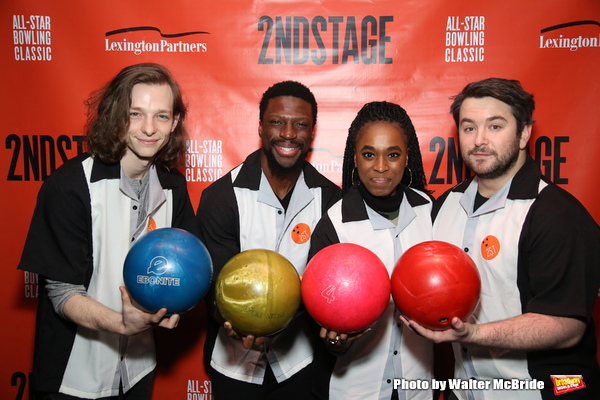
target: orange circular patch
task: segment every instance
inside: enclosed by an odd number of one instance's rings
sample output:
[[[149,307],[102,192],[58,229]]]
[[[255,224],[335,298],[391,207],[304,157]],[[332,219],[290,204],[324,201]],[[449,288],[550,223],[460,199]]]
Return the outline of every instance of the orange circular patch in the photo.
[[[496,257],[499,253],[500,249],[500,243],[498,239],[493,235],[489,235],[482,241],[481,246],[481,251],[482,255],[485,260],[491,260]]]
[[[148,230],[146,231],[150,232],[156,229],[156,224],[155,220],[151,217],[150,216],[148,223]]]
[[[303,223],[298,223],[293,229],[291,233],[292,240],[297,244],[303,244],[307,242],[310,238],[311,233],[310,228],[307,224]]]

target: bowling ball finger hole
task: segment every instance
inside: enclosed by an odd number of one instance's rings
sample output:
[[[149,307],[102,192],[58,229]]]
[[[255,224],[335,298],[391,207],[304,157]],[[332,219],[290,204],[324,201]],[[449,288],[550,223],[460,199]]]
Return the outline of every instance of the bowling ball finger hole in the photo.
[[[448,320],[448,318],[447,318],[443,317],[445,318],[440,318],[439,322],[442,323],[446,323]]]

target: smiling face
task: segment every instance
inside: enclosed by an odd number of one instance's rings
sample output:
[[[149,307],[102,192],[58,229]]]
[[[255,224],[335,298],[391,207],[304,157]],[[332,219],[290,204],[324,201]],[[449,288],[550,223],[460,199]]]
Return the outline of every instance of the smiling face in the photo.
[[[467,165],[480,179],[489,180],[507,180],[515,174],[523,164],[526,156],[525,149],[529,139],[531,125],[527,125],[519,135],[516,120],[509,105],[492,97],[484,97],[482,98],[469,98],[465,99],[460,109],[458,130],[461,153],[464,161]]]
[[[177,125],[178,117],[172,114],[173,96],[170,87],[166,84],[157,85],[137,84],[132,89],[128,129],[126,135],[127,149],[121,161],[124,170],[129,178],[136,178],[139,172],[145,173],[145,169],[149,167],[157,154],[167,143],[171,133]]]
[[[360,181],[372,195],[380,197],[389,197],[395,194],[404,174],[405,168],[408,162],[408,149],[407,138],[403,129],[396,123],[376,122],[364,125],[360,130],[356,138],[355,155],[355,163]]]
[[[266,157],[268,167],[274,174],[299,171],[308,153],[313,137],[313,118],[311,104],[299,98],[291,96],[281,96],[270,99],[259,126],[259,133],[262,143],[262,156]]]

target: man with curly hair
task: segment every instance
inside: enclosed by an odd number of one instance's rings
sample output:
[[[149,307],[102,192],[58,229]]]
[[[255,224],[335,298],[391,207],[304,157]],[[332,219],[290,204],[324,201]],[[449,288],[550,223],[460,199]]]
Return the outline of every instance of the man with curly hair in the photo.
[[[123,284],[123,263],[130,247],[149,230],[166,227],[188,228],[194,217],[184,178],[176,169],[185,151],[185,109],[179,87],[167,69],[157,64],[137,64],[125,68],[104,87],[88,100],[87,152],[65,163],[46,180],[40,190],[19,268],[40,275],[40,290],[36,326],[32,387],[43,399],[121,398],[150,399],[156,362],[152,328],[159,326],[171,329],[178,325],[179,315],[166,316],[166,308],[154,314],[135,308]]]

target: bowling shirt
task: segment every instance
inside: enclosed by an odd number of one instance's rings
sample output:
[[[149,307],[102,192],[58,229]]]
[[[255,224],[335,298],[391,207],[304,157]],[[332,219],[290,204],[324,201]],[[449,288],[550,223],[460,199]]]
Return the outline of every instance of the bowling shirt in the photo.
[[[472,178],[458,185],[440,197],[434,207],[434,238],[452,243],[464,249],[476,263],[481,277],[482,287],[480,303],[469,319],[470,323],[484,323],[506,319],[526,313],[535,313],[581,319],[588,324],[582,341],[572,348],[531,352],[503,351],[475,345],[453,343],[456,362],[455,377],[465,382],[469,379],[490,381],[489,388],[482,390],[454,390],[459,399],[531,399],[554,398],[554,385],[550,375],[582,375],[586,388],[574,391],[563,398],[600,398],[598,387],[600,376],[596,354],[596,343],[591,312],[596,300],[600,281],[597,251],[600,247],[600,229],[582,205],[572,196],[545,178],[533,159],[528,157],[526,163],[510,181],[474,212],[474,203],[478,188],[478,180]],[[531,379],[544,382],[544,390],[515,390],[511,389],[495,390],[492,384],[516,378],[519,382]]]
[[[301,275],[306,265],[312,231],[324,212],[340,197],[340,189],[317,171],[309,163],[305,164],[293,190],[289,204],[285,209],[271,188],[260,166],[260,149],[248,156],[244,162],[203,191],[197,213],[198,235],[208,248],[213,261],[215,280],[223,266],[230,258],[242,251],[260,248],[276,251],[286,257]],[[269,364],[278,382],[284,381],[311,363],[313,359],[314,343],[318,335],[309,327],[310,319],[304,314],[294,318],[286,328],[278,334],[267,337],[261,349],[244,349],[242,342],[228,337],[223,327],[214,320],[209,321],[204,352],[206,361],[218,372],[230,378],[249,383],[262,384],[266,368]],[[214,313],[214,282],[206,299],[209,317]]]
[[[399,322],[399,312],[390,296],[388,306],[379,320],[371,327],[371,331],[354,341],[346,352],[337,358],[330,382],[330,398],[344,400],[390,399],[393,391],[394,379],[427,382],[429,389],[398,390],[399,399],[432,399],[431,380],[433,376],[433,343],[419,336]],[[357,189],[351,188],[340,201],[331,207],[315,229],[311,246],[311,256],[331,244],[340,243],[354,243],[370,249],[380,258],[386,267],[390,276],[397,261],[404,252],[414,245],[432,239],[431,216],[432,203],[428,196],[420,191],[403,187],[404,193],[400,206],[397,225],[375,211],[365,203]]]
[[[40,190],[19,268],[36,273],[48,279],[84,286],[88,295],[118,312],[122,310],[121,296],[118,287],[123,285],[122,266],[130,246],[152,226],[159,228],[172,226],[190,229],[193,215],[184,177],[178,172],[154,167],[150,168],[148,215],[142,224],[137,224],[138,198],[124,178],[119,164],[106,165],[84,155],[66,162],[45,181]],[[91,330],[59,317],[54,311],[43,284],[39,292],[32,382],[35,389],[44,392],[57,392],[84,398],[98,398],[118,395],[120,380],[124,391],[128,390],[154,369],[156,364],[153,332],[149,330],[129,337],[107,332]]]

